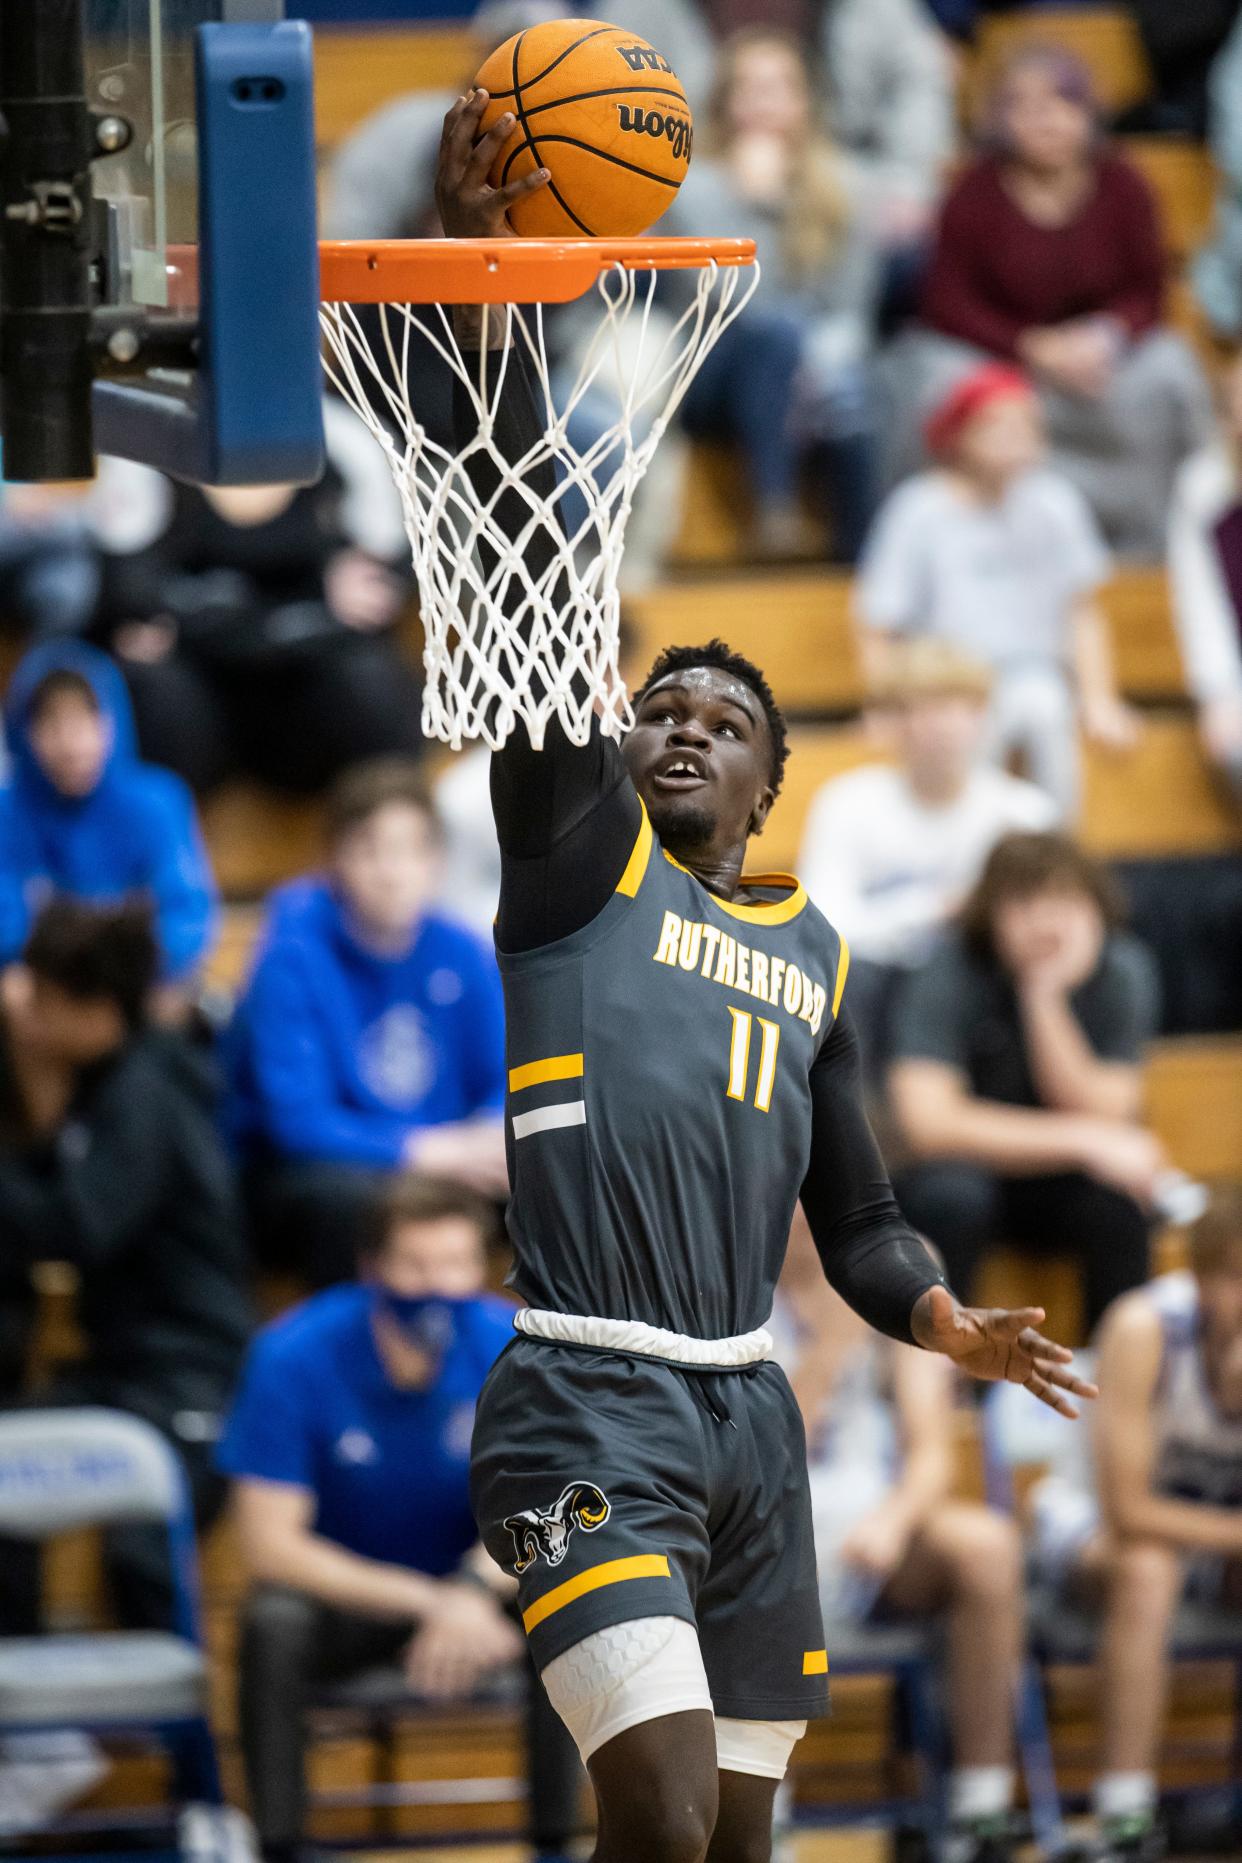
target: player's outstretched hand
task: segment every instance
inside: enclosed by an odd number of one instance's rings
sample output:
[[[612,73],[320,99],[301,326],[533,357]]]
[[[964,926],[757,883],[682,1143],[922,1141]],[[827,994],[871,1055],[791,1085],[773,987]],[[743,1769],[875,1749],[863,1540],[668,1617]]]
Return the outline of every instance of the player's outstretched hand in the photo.
[[[1021,1384],[1037,1398],[1066,1417],[1075,1418],[1080,1413],[1072,1398],[1091,1399],[1098,1395],[1097,1388],[1068,1369],[1073,1358],[1070,1350],[1043,1337],[1035,1328],[1045,1320],[1044,1310],[1037,1308],[1015,1310],[963,1308],[946,1287],[933,1287],[920,1297],[912,1314],[912,1330],[919,1345],[953,1359],[967,1374],[985,1381],[1007,1381]]]
[[[542,168],[502,187],[493,187],[488,178],[493,161],[512,133],[515,117],[507,112],[481,137],[478,130],[489,99],[487,91],[476,89],[457,99],[446,115],[439,152],[435,191],[438,211],[446,235],[453,238],[490,238],[515,236],[506,216],[510,206],[547,185],[551,172]]]

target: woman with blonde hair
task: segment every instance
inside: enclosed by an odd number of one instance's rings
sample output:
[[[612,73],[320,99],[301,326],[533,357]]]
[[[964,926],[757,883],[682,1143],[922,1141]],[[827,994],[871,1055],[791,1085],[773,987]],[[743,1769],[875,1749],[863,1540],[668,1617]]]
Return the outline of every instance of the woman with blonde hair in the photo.
[[[877,250],[865,229],[853,170],[823,125],[808,57],[792,33],[756,26],[733,35],[721,50],[713,96],[692,168],[660,231],[752,237],[756,242],[762,277],[753,301],[710,355],[685,402],[685,423],[694,436],[735,438],[745,453],[756,509],[756,543],[762,554],[783,554],[798,535],[797,491],[800,466],[809,455],[828,468],[835,553],[853,561],[874,505],[874,438],[868,368],[878,273]]]

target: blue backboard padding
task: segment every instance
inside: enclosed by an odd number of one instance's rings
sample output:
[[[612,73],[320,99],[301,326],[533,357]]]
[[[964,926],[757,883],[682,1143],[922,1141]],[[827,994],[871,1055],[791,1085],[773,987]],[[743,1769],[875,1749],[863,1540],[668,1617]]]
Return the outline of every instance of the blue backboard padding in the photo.
[[[97,383],[94,396],[95,448],[144,461],[177,477],[209,484],[304,483],[317,479],[323,468],[323,446],[311,35],[304,21],[292,20],[273,25],[209,24],[198,27],[195,46],[199,157],[199,227],[200,365],[192,389],[182,396],[135,382]]]

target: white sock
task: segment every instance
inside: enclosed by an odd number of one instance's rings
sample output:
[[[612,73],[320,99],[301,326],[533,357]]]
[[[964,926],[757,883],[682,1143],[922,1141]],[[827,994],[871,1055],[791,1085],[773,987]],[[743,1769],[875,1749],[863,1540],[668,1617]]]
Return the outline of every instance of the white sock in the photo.
[[[1092,1795],[1093,1808],[1098,1818],[1106,1820],[1125,1819],[1154,1812],[1157,1795],[1155,1774],[1147,1771],[1109,1773],[1100,1776],[1095,1783]]]
[[[1012,1806],[1014,1790],[1014,1769],[1005,1765],[954,1768],[948,1781],[948,1809],[950,1822],[963,1823],[996,1816],[1009,1810]]]

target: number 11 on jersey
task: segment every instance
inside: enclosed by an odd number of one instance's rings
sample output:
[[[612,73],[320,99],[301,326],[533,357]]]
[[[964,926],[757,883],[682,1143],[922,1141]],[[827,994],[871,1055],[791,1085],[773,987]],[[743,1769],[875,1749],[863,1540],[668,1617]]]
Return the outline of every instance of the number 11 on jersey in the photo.
[[[779,1025],[762,1017],[756,1018],[749,1012],[730,1006],[729,1013],[732,1020],[727,1098],[743,1102],[747,1097],[747,1093],[753,1025],[757,1019],[761,1035],[757,1081],[754,1100],[755,1107],[765,1113],[769,1111],[775,1080],[776,1064],[781,1032]]]

